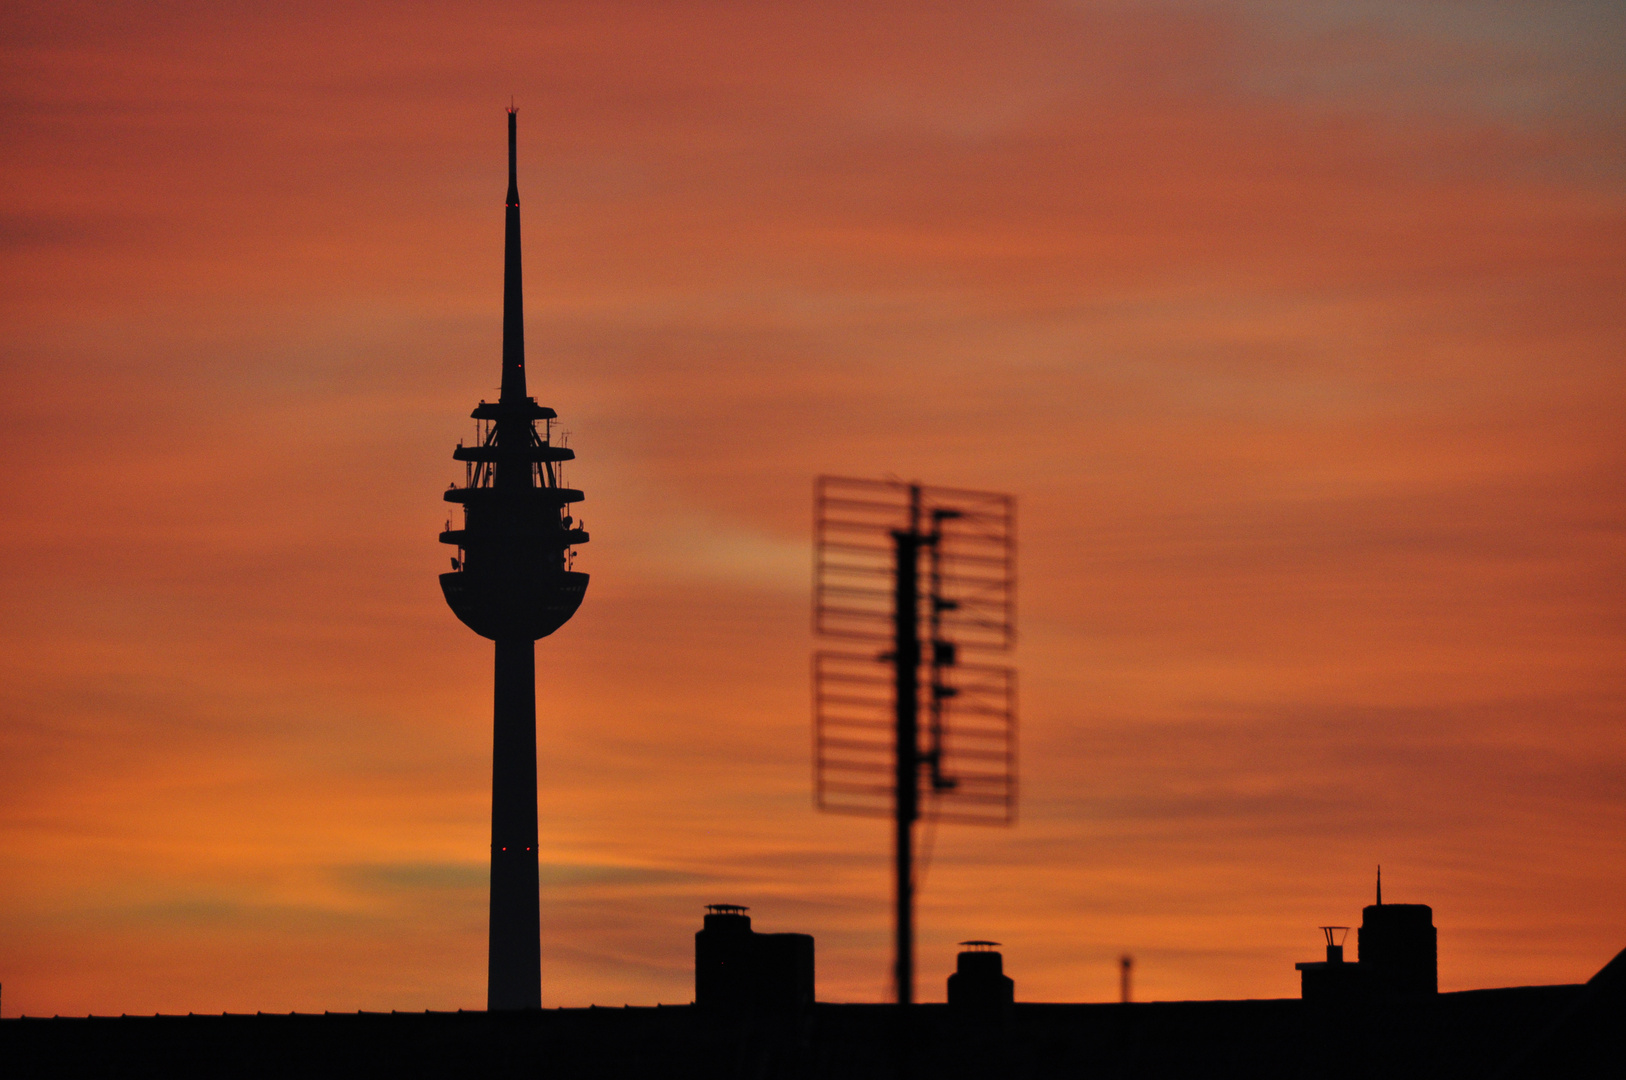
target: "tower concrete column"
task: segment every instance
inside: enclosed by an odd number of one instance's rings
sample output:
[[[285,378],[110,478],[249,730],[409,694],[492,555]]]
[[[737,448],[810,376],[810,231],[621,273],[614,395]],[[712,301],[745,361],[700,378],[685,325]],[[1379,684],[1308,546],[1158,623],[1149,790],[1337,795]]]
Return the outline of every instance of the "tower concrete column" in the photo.
[[[491,857],[488,962],[488,1010],[540,1009],[540,936],[534,642],[526,638],[502,638],[495,642]]]

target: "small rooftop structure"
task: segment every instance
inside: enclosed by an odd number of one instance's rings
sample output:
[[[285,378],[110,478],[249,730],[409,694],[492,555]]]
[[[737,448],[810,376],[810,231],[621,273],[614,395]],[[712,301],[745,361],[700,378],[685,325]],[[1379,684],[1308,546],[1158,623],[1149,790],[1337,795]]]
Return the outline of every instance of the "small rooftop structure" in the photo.
[[[753,931],[747,906],[732,904],[707,904],[702,929],[695,934],[695,1004],[704,1008],[740,1012],[794,1012],[812,1006],[815,992],[814,940],[811,935],[792,933],[763,934]]]
[[[957,954],[957,969],[947,980],[948,1003],[955,1010],[979,1014],[999,1014],[1014,1004],[1014,981],[1003,973],[1003,955],[996,950],[1000,943],[981,939],[974,939],[958,943],[964,948]]]
[[[1422,1000],[1434,997],[1438,991],[1437,956],[1437,932],[1432,922],[1432,908],[1422,904],[1383,904],[1380,869],[1375,904],[1366,906],[1357,933],[1357,962],[1346,963],[1344,945],[1350,926],[1321,926],[1326,948],[1326,960],[1295,964],[1301,975],[1301,995],[1305,1001],[1344,1002],[1374,998],[1389,1000]]]

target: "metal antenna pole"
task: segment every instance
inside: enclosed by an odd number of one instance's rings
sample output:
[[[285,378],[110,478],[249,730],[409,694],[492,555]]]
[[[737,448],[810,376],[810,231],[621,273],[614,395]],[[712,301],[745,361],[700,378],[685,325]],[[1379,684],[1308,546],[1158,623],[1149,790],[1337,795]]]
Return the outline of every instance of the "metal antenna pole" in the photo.
[[[900,1007],[914,1004],[914,824],[926,813],[935,821],[1011,825],[1016,802],[1015,679],[1011,668],[960,662],[962,649],[1006,651],[1014,636],[1014,509],[1011,497],[996,493],[826,476],[817,479],[814,494],[814,629],[819,635],[867,643],[864,652],[820,650],[813,659],[814,801],[819,810],[892,819],[895,844],[895,952],[891,978]],[[909,1007],[896,1009],[900,1076],[909,1072]],[[931,803],[922,808],[922,773],[929,768]]]
[[[920,658],[918,556],[920,541],[920,486],[910,487],[910,528],[893,532],[896,558],[894,609],[894,645],[896,736],[895,750],[896,880],[895,936],[896,940],[895,976],[898,1005],[912,1005],[914,992],[913,890],[912,869],[913,858],[912,827],[918,816],[918,683]]]

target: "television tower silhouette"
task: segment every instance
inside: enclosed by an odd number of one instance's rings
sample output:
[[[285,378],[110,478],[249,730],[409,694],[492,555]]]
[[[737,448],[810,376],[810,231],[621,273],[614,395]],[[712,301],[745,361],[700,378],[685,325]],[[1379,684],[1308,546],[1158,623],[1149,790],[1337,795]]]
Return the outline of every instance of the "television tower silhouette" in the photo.
[[[451,570],[439,578],[448,606],[465,625],[495,643],[492,821],[488,972],[488,1010],[540,1009],[540,954],[534,643],[568,622],[582,602],[589,575],[571,570],[574,547],[590,539],[567,511],[584,493],[562,486],[562,467],[575,453],[552,439],[555,413],[527,395],[523,332],[520,219],[516,161],[516,108],[508,108],[509,179],[506,200],[505,268],[501,392],[497,403],[481,402],[471,415],[477,421],[477,445],[456,447],[454,459],[465,463],[465,485],[446,490],[444,500],[463,506],[464,527],[453,530],[450,520],[439,541],[457,547]]]

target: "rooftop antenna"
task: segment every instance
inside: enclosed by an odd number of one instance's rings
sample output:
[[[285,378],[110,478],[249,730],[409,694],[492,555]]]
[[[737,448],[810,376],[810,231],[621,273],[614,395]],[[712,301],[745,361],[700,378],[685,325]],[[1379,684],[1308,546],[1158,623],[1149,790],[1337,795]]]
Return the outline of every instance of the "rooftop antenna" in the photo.
[[[476,633],[495,642],[492,825],[488,961],[488,1010],[540,1009],[539,885],[535,713],[535,641],[552,633],[572,617],[582,602],[589,576],[569,569],[575,546],[589,541],[588,533],[574,525],[565,508],[583,499],[583,492],[561,486],[559,468],[575,454],[540,437],[535,423],[557,416],[527,395],[523,334],[519,199],[517,189],[517,108],[508,107],[509,174],[505,216],[505,270],[501,398],[495,403],[481,402],[471,414],[480,424],[479,446],[457,446],[452,458],[465,464],[465,484],[444,491],[444,499],[463,507],[463,528],[442,531],[439,540],[458,549],[452,572],[439,575],[444,597],[456,616]]]
[[[1377,868],[1376,893],[1376,905],[1381,906],[1382,902],[1381,875],[1381,865],[1379,864]]]
[[[911,1005],[914,997],[914,823],[920,819],[923,788],[928,819],[990,825],[1012,825],[1016,808],[1015,674],[1012,668],[962,662],[962,651],[1008,652],[1014,642],[1014,501],[1010,495],[903,483],[823,476],[815,484],[815,632],[872,646],[868,652],[819,651],[814,658],[815,803],[819,810],[893,819],[895,852],[895,929],[894,986],[898,1005]],[[922,697],[927,715],[921,731]]]

